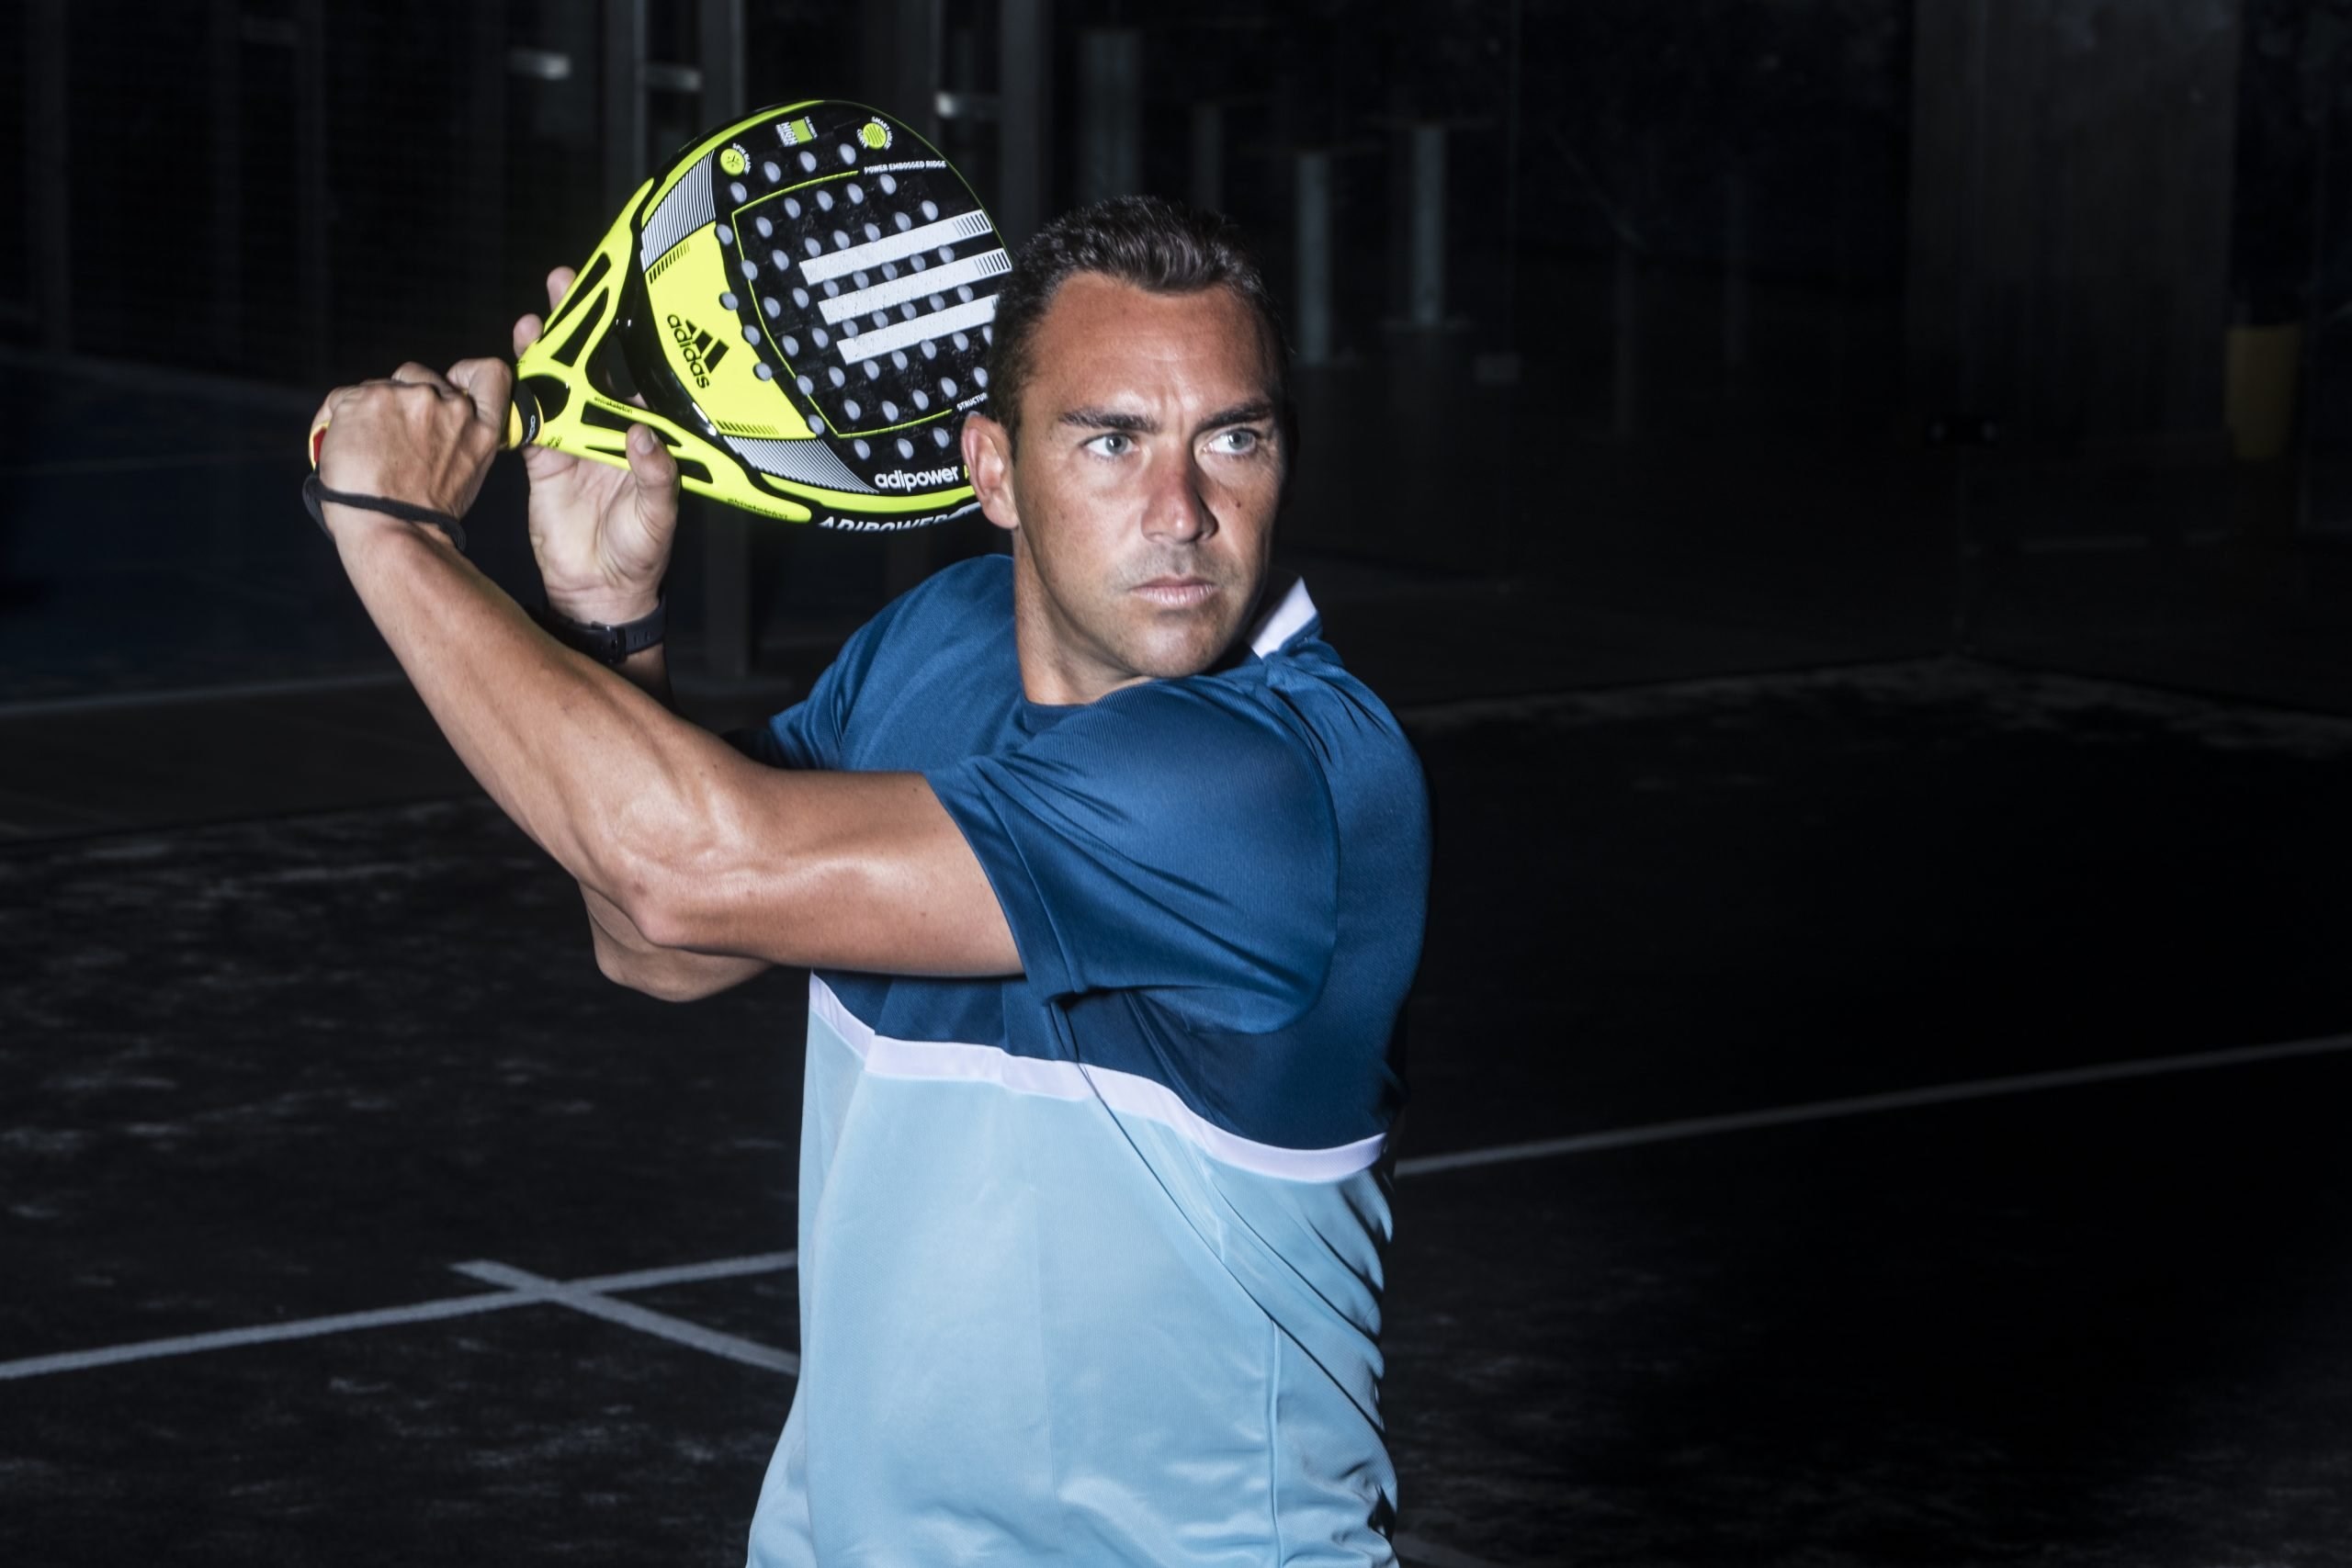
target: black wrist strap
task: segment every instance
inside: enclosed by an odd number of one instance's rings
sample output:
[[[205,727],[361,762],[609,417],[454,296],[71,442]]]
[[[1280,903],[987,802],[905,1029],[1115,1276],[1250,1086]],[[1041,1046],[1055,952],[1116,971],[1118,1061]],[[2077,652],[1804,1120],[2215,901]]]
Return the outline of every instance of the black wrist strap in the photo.
[[[306,478],[302,487],[302,500],[310,513],[324,532],[323,504],[332,503],[376,512],[406,521],[430,525],[442,529],[461,554],[467,548],[467,534],[456,516],[393,499],[332,491],[325,488],[315,472]]]
[[[666,602],[658,598],[654,610],[641,618],[616,625],[577,622],[548,607],[532,610],[533,618],[560,643],[607,666],[617,667],[633,655],[662,643],[666,629]]]

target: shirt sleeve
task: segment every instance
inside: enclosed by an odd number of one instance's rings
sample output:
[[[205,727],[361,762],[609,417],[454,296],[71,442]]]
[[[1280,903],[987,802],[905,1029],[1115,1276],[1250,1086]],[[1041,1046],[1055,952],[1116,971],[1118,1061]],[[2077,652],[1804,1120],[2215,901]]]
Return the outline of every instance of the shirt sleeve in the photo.
[[[1321,994],[1337,930],[1337,830],[1328,786],[1308,741],[1245,699],[1191,682],[1157,682],[1123,690],[1071,715],[1017,750],[965,760],[927,775],[937,796],[966,836],[993,885],[1032,983],[1048,997],[1121,988],[1145,989],[1203,1026],[1243,1032],[1268,1032],[1295,1021]]]
[[[860,628],[814,682],[804,699],[763,723],[731,731],[725,737],[740,752],[779,769],[839,771],[844,768],[851,709],[876,659],[881,656],[889,625],[898,618],[899,604],[894,604]]]

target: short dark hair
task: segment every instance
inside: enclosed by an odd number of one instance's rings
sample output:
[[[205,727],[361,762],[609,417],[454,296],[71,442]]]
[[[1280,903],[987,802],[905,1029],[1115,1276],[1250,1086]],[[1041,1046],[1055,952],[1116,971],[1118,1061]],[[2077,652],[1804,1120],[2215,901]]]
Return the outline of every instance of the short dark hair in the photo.
[[[1073,210],[1049,222],[1019,250],[996,301],[988,366],[989,396],[985,411],[1017,441],[1021,400],[1033,369],[1033,336],[1062,285],[1076,274],[1093,273],[1157,294],[1185,294],[1220,287],[1230,289],[1250,311],[1259,328],[1272,378],[1272,391],[1286,446],[1293,431],[1285,341],[1271,294],[1238,225],[1223,215],[1157,197],[1122,195]]]

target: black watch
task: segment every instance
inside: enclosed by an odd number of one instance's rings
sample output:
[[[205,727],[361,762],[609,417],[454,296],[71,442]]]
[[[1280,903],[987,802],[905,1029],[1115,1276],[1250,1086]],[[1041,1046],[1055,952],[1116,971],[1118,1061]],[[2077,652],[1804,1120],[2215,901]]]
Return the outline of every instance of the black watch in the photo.
[[[633,655],[662,643],[666,628],[666,603],[658,598],[654,609],[645,616],[619,625],[577,622],[548,607],[534,611],[534,619],[560,643],[609,667],[618,667]]]

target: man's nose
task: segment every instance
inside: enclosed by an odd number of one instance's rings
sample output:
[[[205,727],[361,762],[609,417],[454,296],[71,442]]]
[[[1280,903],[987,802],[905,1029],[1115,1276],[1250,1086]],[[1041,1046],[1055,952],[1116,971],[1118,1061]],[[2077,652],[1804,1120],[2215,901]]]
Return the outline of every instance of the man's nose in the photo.
[[[1145,529],[1150,536],[1172,542],[1193,543],[1216,534],[1218,522],[1206,496],[1205,476],[1189,450],[1184,450],[1159,468],[1148,502]]]

